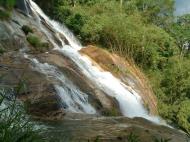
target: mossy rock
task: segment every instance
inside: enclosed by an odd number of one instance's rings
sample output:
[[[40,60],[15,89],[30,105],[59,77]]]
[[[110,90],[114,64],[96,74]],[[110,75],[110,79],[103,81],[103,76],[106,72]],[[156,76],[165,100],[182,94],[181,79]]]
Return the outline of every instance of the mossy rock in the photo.
[[[39,38],[40,37],[38,37],[35,35],[32,34],[27,37],[27,41],[34,47],[40,47],[41,46],[41,42]]]
[[[41,41],[41,40],[37,35],[33,34],[30,34],[27,36],[27,40],[30,44],[31,45],[35,48],[35,50],[40,52],[44,52],[49,49],[49,43],[47,42]]]

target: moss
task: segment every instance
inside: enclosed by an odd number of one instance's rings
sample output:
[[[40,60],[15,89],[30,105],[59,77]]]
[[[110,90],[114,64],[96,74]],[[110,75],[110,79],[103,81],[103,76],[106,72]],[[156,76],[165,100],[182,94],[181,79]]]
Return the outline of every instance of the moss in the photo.
[[[41,42],[39,38],[37,36],[33,35],[29,35],[27,38],[27,40],[32,46],[38,48],[36,47],[41,47]]]
[[[26,36],[27,35],[30,33],[33,33],[32,27],[31,29],[29,26],[25,25],[21,27],[23,28],[22,29]]]
[[[112,109],[107,110],[109,109],[103,111],[103,115],[106,116],[118,116],[119,114],[116,108],[112,108]]]

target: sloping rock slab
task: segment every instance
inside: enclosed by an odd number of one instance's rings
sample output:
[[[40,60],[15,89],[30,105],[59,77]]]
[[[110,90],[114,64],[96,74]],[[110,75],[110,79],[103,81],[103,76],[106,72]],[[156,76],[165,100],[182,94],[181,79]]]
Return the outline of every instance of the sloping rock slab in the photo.
[[[168,142],[187,142],[188,138],[185,134],[174,129],[164,126],[157,125],[150,122],[144,119],[140,118],[136,118],[132,119],[124,117],[112,117],[108,118],[102,117],[100,118],[90,118],[79,120],[67,120],[56,122],[45,122],[49,127],[45,133],[45,137],[50,135],[52,136],[47,138],[49,139],[53,142],[53,141],[60,142],[89,142],[87,141],[94,142],[134,142],[155,142],[157,138],[158,141],[170,139],[169,140],[171,141]]]

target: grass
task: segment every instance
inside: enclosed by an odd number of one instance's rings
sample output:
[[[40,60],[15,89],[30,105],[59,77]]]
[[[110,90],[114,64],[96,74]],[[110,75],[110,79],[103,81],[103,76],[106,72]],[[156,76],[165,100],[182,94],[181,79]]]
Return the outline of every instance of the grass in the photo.
[[[27,41],[34,47],[40,47],[41,46],[41,42],[39,38],[37,36],[33,35],[29,35],[27,38]]]
[[[15,6],[16,0],[1,0],[0,2],[0,6],[2,6],[8,9],[11,9]]]
[[[0,141],[3,142],[41,142],[43,141],[41,137],[38,133],[39,131],[34,128],[34,124],[29,121],[28,117],[27,117],[23,107],[22,104],[17,101],[16,100],[15,90],[13,89],[1,88],[0,91]]]
[[[31,34],[33,35],[28,35],[27,40],[35,49],[42,52],[43,50],[44,52],[44,50],[49,48],[49,44],[46,42],[42,42],[38,36]]]

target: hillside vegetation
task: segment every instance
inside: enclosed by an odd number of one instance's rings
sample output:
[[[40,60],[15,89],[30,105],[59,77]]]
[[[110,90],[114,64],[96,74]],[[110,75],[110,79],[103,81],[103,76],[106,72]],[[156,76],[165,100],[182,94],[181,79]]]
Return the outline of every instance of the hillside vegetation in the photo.
[[[157,96],[159,103],[159,114],[163,117],[170,123],[176,125],[190,134],[190,71],[189,49],[190,35],[190,15],[186,15],[179,17],[174,17],[174,0],[94,0],[51,0],[44,9],[53,18],[67,25],[83,43],[85,45],[90,44],[94,44],[118,54],[135,63],[142,69],[149,79],[155,94]],[[45,1],[40,1],[41,4],[42,8]]]

